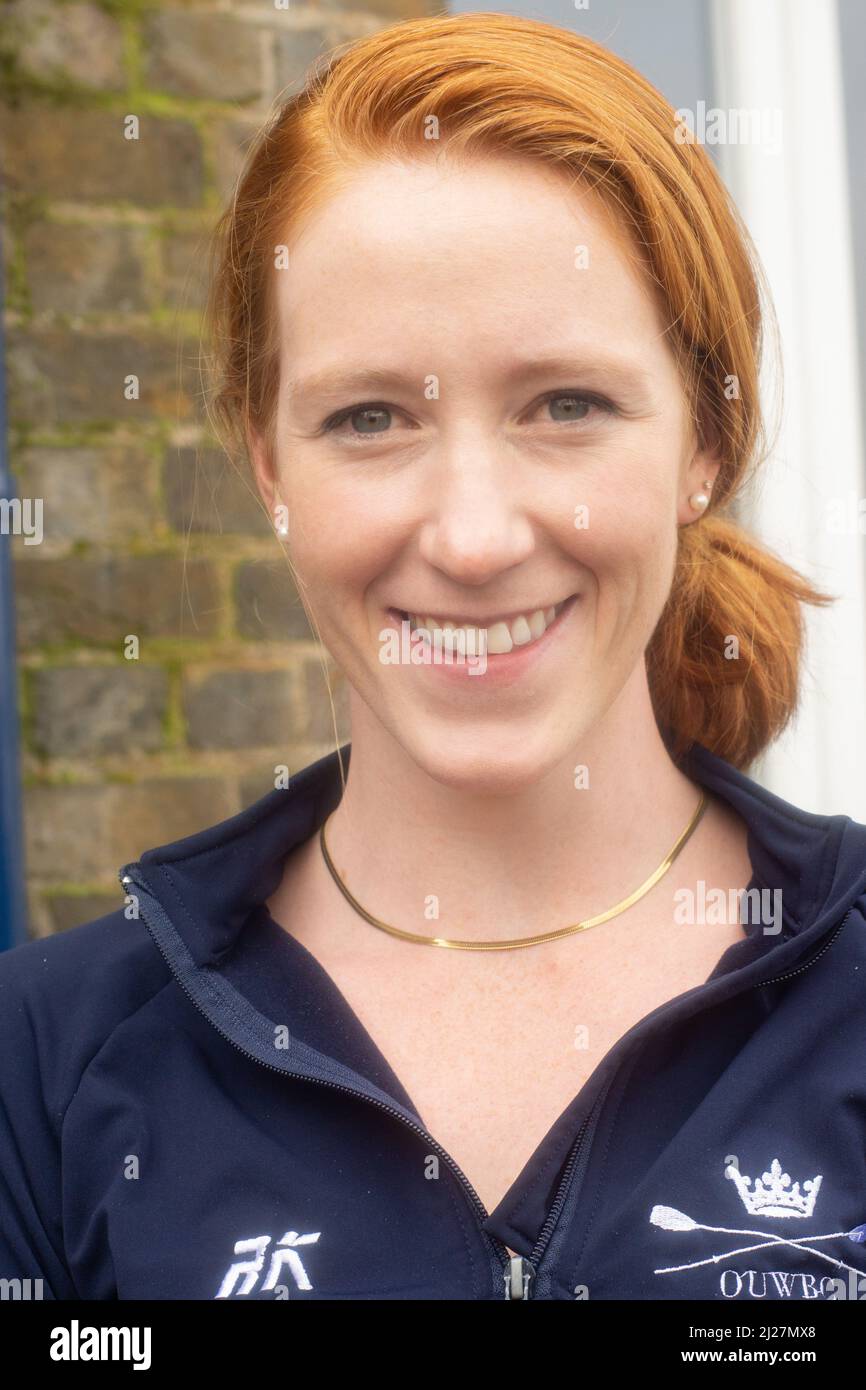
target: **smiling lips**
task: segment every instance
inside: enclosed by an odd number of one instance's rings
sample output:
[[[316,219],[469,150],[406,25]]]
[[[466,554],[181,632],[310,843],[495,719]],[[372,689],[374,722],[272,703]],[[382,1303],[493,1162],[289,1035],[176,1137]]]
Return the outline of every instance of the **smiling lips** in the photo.
[[[463,640],[472,651],[486,650],[487,654],[502,655],[510,653],[514,647],[524,646],[540,638],[570,600],[566,599],[558,604],[498,620],[488,627],[447,619],[440,620],[433,617],[417,615],[397,610],[401,618],[410,621],[411,629],[428,635],[440,629],[465,635],[447,640],[458,643]]]

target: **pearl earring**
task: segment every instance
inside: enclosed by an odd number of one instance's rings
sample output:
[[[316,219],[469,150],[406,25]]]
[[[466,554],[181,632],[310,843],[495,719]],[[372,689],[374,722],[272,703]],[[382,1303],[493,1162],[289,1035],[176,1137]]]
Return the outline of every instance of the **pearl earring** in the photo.
[[[705,480],[703,484],[704,491],[693,494],[689,499],[690,506],[697,512],[703,512],[708,506],[710,501],[711,481]]]

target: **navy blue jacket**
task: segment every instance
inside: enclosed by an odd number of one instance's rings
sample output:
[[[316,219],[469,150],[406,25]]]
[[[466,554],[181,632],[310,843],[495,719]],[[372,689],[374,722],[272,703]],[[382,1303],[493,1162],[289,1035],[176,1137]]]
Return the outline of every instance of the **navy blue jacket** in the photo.
[[[128,897],[117,911],[53,938],[30,942],[0,956],[0,1278],[42,1280],[43,1296],[58,1299],[442,1299],[819,1300],[866,1296],[866,828],[845,816],[821,817],[792,807],[702,748],[695,748],[683,765],[691,777],[729,802],[748,824],[754,888],[782,891],[782,917],[772,930],[748,924],[705,983],[675,997],[628,1029],[547,1134],[492,1215],[426,1126],[385,1059],[316,958],[271,919],[263,902],[277,886],[288,849],[310,837],[341,796],[336,753],[320,760],[240,814],[188,838],[147,852],[120,871]]]

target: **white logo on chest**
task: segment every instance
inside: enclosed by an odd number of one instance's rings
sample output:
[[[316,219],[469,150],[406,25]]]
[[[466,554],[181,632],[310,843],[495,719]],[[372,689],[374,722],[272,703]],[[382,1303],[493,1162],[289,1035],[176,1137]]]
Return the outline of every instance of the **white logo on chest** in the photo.
[[[257,1284],[264,1265],[266,1252],[273,1238],[268,1235],[236,1241],[234,1248],[234,1255],[250,1255],[248,1259],[237,1261],[230,1266],[223,1279],[215,1298],[226,1298],[232,1295],[239,1280],[241,1284],[237,1291],[239,1296],[248,1295]],[[301,1235],[295,1231],[289,1231],[282,1236],[272,1251],[266,1277],[260,1287],[264,1290],[273,1290],[277,1285],[279,1276],[284,1267],[288,1268],[298,1289],[309,1290],[313,1288],[297,1250],[301,1246],[311,1245],[319,1241],[320,1232]]]
[[[784,1237],[771,1230],[734,1228],[705,1224],[676,1208],[664,1205],[654,1205],[648,1218],[654,1226],[669,1232],[707,1232],[730,1237],[745,1237],[758,1239],[692,1262],[655,1269],[657,1275],[676,1273],[726,1261],[734,1257],[773,1247],[803,1250],[838,1271],[844,1269],[860,1276],[865,1272],[815,1248],[819,1243],[844,1239],[860,1244],[866,1242],[866,1224],[844,1231],[797,1237]],[[752,1216],[785,1220],[811,1218],[823,1180],[821,1175],[793,1184],[790,1175],[784,1171],[778,1159],[773,1159],[768,1170],[752,1184],[751,1179],[740,1172],[737,1157],[729,1156],[725,1161],[724,1175],[734,1183],[747,1214]],[[781,1283],[772,1276],[780,1293],[787,1297],[790,1277],[780,1272]],[[722,1275],[721,1292],[727,1297],[729,1284]]]

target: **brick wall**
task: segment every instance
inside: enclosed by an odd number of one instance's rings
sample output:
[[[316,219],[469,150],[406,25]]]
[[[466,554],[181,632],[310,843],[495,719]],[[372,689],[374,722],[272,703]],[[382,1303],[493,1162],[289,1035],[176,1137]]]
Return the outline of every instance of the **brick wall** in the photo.
[[[15,559],[30,934],[47,935],[120,905],[117,868],[144,850],[213,824],[271,789],[278,764],[294,772],[335,745],[321,649],[312,637],[280,549],[245,478],[234,471],[209,435],[200,402],[201,264],[206,238],[234,183],[246,143],[264,119],[275,96],[293,90],[317,55],[350,39],[434,7],[421,0],[372,0],[370,12],[333,0],[282,7],[282,0],[210,0],[162,5],[130,0],[0,0],[0,80],[9,445],[19,498],[43,499],[42,541],[3,537]],[[340,742],[348,736],[344,688],[329,662]],[[123,139],[123,120],[132,113],[141,122],[138,141]],[[138,377],[138,399],[127,399],[125,381]]]

